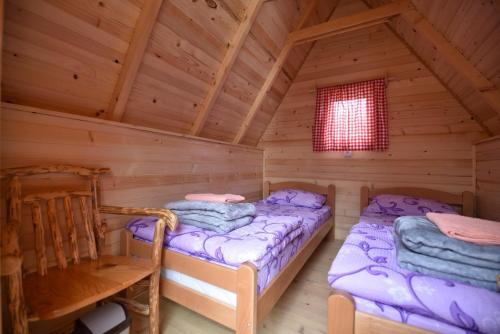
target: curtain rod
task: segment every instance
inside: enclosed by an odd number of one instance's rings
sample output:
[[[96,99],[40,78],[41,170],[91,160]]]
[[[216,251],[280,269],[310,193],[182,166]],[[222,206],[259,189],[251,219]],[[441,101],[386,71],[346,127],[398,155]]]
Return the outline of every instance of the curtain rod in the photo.
[[[385,80],[386,86],[387,88],[388,83],[392,81],[396,81],[396,77],[390,77],[386,74],[380,76],[368,78],[369,79],[364,79],[353,81],[349,81],[337,83],[335,83],[327,85],[315,85],[315,87],[309,90],[309,93],[315,93],[317,89],[319,89],[329,87],[354,83],[379,79],[382,78]]]

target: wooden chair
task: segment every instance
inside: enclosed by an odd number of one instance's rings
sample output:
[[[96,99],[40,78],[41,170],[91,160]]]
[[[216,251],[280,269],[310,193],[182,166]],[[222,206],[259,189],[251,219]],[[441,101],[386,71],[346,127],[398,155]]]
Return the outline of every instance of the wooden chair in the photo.
[[[176,215],[165,209],[129,208],[110,206],[99,206],[98,196],[99,176],[111,171],[106,168],[93,169],[64,165],[36,166],[3,170],[3,176],[8,178],[7,209],[7,221],[2,228],[2,258],[1,275],[7,276],[8,288],[8,300],[12,333],[28,333],[28,321],[47,320],[62,316],[111,296],[139,282],[143,285],[149,277],[149,307],[130,300],[126,300],[132,309],[149,315],[150,333],[159,333],[159,287],[161,254],[165,225],[174,230],[177,225]],[[143,259],[132,257],[103,255],[106,226],[101,220],[101,213],[125,215],[140,215],[155,216],[159,218],[156,224],[151,259]],[[48,173],[58,173],[71,174],[82,178],[88,189],[71,191],[61,190],[26,195],[21,192],[21,178]],[[36,272],[22,274],[23,260],[19,239],[22,216],[22,208],[26,205],[31,207],[36,259]],[[56,262],[56,267],[49,267],[46,246],[45,230],[42,215],[45,211]],[[66,248],[58,220],[59,213],[57,204],[62,201],[68,239]],[[77,234],[78,220],[84,226],[78,230],[84,234],[84,239]],[[65,248],[69,249],[69,256],[65,252]],[[86,244],[87,252],[82,249]]]

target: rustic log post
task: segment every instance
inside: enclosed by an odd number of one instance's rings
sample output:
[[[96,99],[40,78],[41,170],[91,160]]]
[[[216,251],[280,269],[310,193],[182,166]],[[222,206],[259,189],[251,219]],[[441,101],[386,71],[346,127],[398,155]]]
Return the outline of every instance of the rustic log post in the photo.
[[[27,312],[25,304],[24,297],[22,282],[22,271],[18,270],[17,272],[13,274],[8,276],[8,291],[9,309],[11,325],[12,330],[13,334],[28,334],[29,332],[28,327]]]
[[[42,221],[41,204],[37,201],[31,202],[32,213],[32,217],[34,230],[35,242],[35,249],[37,260],[37,270],[39,275],[43,276],[47,274],[47,270],[48,264],[45,245],[45,234],[43,225]]]
[[[150,333],[155,334],[160,334],[159,305],[159,293],[160,275],[161,259],[166,223],[164,219],[161,218],[156,221],[155,229],[152,252],[152,261],[156,268],[154,273],[150,276],[149,297],[149,313]]]
[[[70,244],[73,259],[73,263],[76,264],[80,263],[80,260],[77,237],[77,233],[75,225],[74,220],[72,205],[70,196],[64,196],[64,207],[66,223],[68,233],[68,237]]]
[[[87,206],[87,197],[82,196],[79,197],[80,205],[80,209],[85,229],[85,235],[88,245],[89,256],[92,260],[96,260],[98,258],[94,232]]]
[[[105,242],[106,224],[102,222],[102,221],[99,209],[99,189],[100,187],[98,175],[92,175],[91,178],[92,205],[92,210],[95,230],[97,237],[97,251],[100,256],[104,250],[105,246]]]
[[[18,258],[19,262],[14,272],[8,276],[8,299],[11,327],[14,334],[28,334],[28,328],[27,312],[25,304],[22,283],[22,255],[18,237],[18,233],[20,229],[22,212],[21,191],[21,186],[18,177],[14,175],[9,182],[7,197],[8,213],[7,222],[10,226],[10,232],[8,246],[12,248],[8,251],[10,255]],[[4,247],[2,243],[2,252]]]
[[[51,233],[53,243],[54,251],[59,269],[63,269],[67,267],[67,263],[65,254],[63,244],[62,238],[59,226],[57,220],[57,214],[56,199],[52,198],[47,201],[47,211],[49,226]]]
[[[115,206],[100,206],[99,210],[101,213],[112,214],[129,215],[150,216],[154,216],[163,219],[166,223],[170,230],[174,231],[177,227],[178,223],[177,216],[168,209],[144,208],[123,207]]]

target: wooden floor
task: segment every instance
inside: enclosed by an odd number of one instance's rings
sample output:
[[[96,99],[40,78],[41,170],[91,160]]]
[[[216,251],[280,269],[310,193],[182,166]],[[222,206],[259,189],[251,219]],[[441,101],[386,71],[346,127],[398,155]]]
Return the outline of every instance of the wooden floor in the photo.
[[[258,334],[281,334],[298,333],[305,334],[326,333],[327,298],[330,289],[327,283],[327,272],[343,241],[324,241],[318,248],[282,297],[259,330]],[[161,298],[161,323],[162,333],[173,334],[219,334],[233,333],[233,331],[168,300]],[[133,333],[147,333],[145,320],[137,318],[133,322]]]

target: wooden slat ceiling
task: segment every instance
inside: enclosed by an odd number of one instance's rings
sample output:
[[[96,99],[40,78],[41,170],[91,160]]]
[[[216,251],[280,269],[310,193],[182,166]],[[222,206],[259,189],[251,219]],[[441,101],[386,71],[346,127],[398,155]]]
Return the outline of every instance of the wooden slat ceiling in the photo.
[[[335,0],[93,0],[6,0],[5,5],[5,28],[3,58],[2,96],[4,101],[88,116],[104,118],[186,134],[251,145],[257,144],[312,47],[312,42],[294,47],[245,131],[241,131],[245,119],[280,54],[290,33],[301,25],[306,27],[327,21],[339,1]],[[392,19],[391,26],[461,102],[480,124],[494,134],[500,133],[500,112],[495,108],[500,78],[500,12],[491,1],[455,0],[413,0],[414,8],[442,34],[492,85],[478,89],[434,49],[426,37],[413,30],[412,23],[399,18]],[[380,6],[391,1],[385,0],[366,0],[369,7]],[[135,36],[150,36],[145,50]],[[207,110],[199,128],[193,124],[203,109]],[[228,50],[236,45],[239,50],[235,59],[230,59]],[[150,30],[144,16],[149,12],[155,23]],[[207,109],[204,104],[215,90],[215,97]],[[306,15],[312,2],[317,6],[310,16]],[[117,97],[127,97],[122,110]],[[249,32],[243,25],[253,20]],[[228,65],[226,74],[221,72],[222,65]],[[129,94],[120,93],[128,84]],[[255,17],[248,13],[257,8]],[[158,13],[154,8],[157,4],[161,5]],[[343,16],[335,11],[334,18]],[[256,1],[263,1],[256,7]]]
[[[416,22],[412,22],[410,15],[394,19],[391,26],[406,42],[409,46],[471,113],[476,120],[493,134],[500,134],[500,50],[498,46],[500,42],[500,9],[496,1],[470,0],[412,0],[415,10],[424,20],[417,18]],[[462,65],[454,66],[452,62],[456,61],[455,55],[450,55],[436,46],[436,35],[439,35],[468,62],[467,67]],[[483,81],[490,82],[483,87],[477,86],[467,76],[473,71],[479,71]],[[367,0],[367,4],[374,7],[390,2],[389,0]],[[423,31],[418,28],[420,21],[431,24]],[[429,33],[430,28],[435,31]]]
[[[107,108],[131,39],[137,19],[141,11],[142,1],[112,0],[95,1],[33,0],[5,0],[5,18],[3,60],[2,95],[4,100],[27,105],[41,107],[94,117],[102,115]]]

